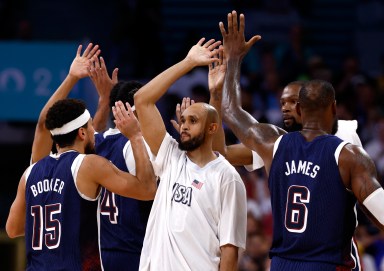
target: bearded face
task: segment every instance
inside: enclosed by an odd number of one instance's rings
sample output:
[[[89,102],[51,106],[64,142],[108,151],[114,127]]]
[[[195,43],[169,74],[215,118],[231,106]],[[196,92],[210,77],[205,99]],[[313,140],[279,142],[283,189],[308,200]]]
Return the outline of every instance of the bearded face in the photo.
[[[179,148],[180,150],[187,151],[191,151],[195,150],[202,145],[205,139],[205,134],[203,133],[201,133],[194,137],[190,137],[189,139],[182,139],[185,137],[186,133],[182,133],[180,137]]]
[[[93,143],[92,145],[92,143],[88,141],[86,145],[85,144],[85,148],[84,150],[85,154],[94,154],[96,153],[95,148]]]
[[[293,118],[290,124],[289,125],[285,123],[284,122],[284,127],[287,132],[293,132],[302,130],[302,124],[299,123]]]

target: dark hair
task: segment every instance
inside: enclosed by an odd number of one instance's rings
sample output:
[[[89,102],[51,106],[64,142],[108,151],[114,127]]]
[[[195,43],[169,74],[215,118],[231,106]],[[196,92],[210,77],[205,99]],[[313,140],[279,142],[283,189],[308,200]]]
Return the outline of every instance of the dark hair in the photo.
[[[48,111],[46,116],[45,125],[48,130],[53,130],[53,129],[62,127],[65,124],[75,119],[81,115],[86,110],[86,106],[84,102],[80,100],[76,99],[64,99],[58,101],[51,106]],[[70,146],[74,143],[77,133],[78,129],[73,131],[66,134],[52,136],[52,138],[61,148],[65,147]],[[87,128],[88,123],[87,123],[81,127]]]
[[[299,96],[299,101],[301,108],[310,109],[308,110],[324,109],[335,101],[335,91],[332,85],[328,82],[323,80],[316,79],[308,82],[304,84],[300,91]]]
[[[134,104],[134,95],[143,85],[143,84],[137,81],[131,80],[129,81],[121,81],[116,84],[112,89],[110,95],[110,100],[109,104],[111,109],[115,104],[115,102],[120,101],[121,101],[125,104],[127,101],[132,107]],[[111,117],[112,122],[114,120],[113,113]]]
[[[287,84],[286,86],[290,86],[297,85],[301,87],[302,87],[308,82],[304,80],[296,80],[298,81],[293,81]]]

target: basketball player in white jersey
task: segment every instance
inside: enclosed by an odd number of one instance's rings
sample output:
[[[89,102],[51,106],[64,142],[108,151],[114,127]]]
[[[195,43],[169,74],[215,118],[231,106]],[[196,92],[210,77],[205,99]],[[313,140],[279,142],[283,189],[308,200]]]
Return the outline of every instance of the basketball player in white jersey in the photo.
[[[245,188],[240,176],[234,167],[218,153],[212,151],[212,141],[218,127],[219,117],[215,109],[210,105],[203,103],[196,103],[184,111],[181,117],[180,134],[180,144],[167,133],[162,117],[155,104],[174,82],[197,66],[207,65],[218,60],[214,56],[218,53],[214,49],[221,43],[211,40],[205,43],[203,38],[191,48],[186,58],[164,71],[141,88],[135,95],[135,105],[144,137],[152,152],[156,157],[153,163],[156,175],[160,176],[160,182],[149,218],[140,261],[140,270],[237,270],[238,248],[244,248],[246,236],[246,197]]]

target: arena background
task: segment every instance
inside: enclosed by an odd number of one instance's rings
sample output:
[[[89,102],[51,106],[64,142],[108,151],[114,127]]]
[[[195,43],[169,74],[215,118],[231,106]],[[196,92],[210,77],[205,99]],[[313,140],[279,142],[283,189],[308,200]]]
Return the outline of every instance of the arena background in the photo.
[[[0,270],[23,270],[25,262],[23,255],[23,239],[9,240],[6,236],[4,229],[10,206],[15,196],[18,182],[24,170],[28,166],[35,126],[41,108],[65,77],[79,44],[87,45],[90,41],[100,46],[109,71],[118,66],[120,79],[146,82],[164,69],[185,57],[190,47],[202,37],[220,39],[219,21],[226,22],[226,14],[234,9],[245,14],[247,39],[254,34],[260,34],[263,38],[254,47],[244,61],[242,75],[244,108],[261,121],[281,125],[281,116],[279,106],[279,95],[284,85],[293,80],[318,78],[328,80],[333,84],[337,92],[338,110],[340,119],[357,119],[359,123],[358,131],[364,146],[375,162],[383,185],[384,162],[384,1],[380,0],[206,0],[65,0],[0,0],[0,148],[1,152],[0,173]],[[178,81],[158,104],[165,120],[173,118],[175,105],[183,96],[188,95],[199,101],[208,101],[207,78],[207,69],[200,67]],[[251,173],[238,168],[247,186],[251,214],[266,244],[271,222],[269,216],[268,197],[263,170]],[[384,254],[384,237],[362,217],[361,222],[363,228],[359,228],[362,255],[373,259],[372,271],[378,270]],[[97,105],[97,94],[89,79],[82,79],[69,96],[85,100],[93,114]],[[258,269],[239,268],[244,271],[265,270],[265,251],[258,251],[254,257]],[[230,131],[226,130],[228,144],[235,143],[236,139]],[[174,134],[173,128],[169,125],[168,130]]]

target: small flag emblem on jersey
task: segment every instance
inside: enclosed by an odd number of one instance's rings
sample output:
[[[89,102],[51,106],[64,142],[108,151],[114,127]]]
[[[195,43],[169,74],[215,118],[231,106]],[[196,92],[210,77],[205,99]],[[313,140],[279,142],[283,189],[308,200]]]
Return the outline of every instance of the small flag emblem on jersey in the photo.
[[[197,181],[199,180],[194,180],[192,183],[193,186],[200,190],[204,183]]]

